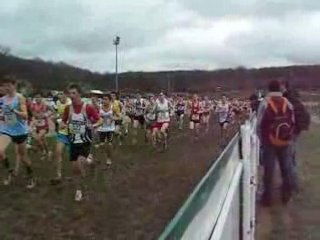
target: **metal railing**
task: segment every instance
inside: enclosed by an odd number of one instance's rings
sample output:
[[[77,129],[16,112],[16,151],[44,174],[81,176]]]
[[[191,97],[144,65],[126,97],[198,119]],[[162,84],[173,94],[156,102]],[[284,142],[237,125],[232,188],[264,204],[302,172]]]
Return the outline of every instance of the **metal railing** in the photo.
[[[225,149],[196,187],[176,215],[168,225],[163,233],[159,238],[161,240],[169,239],[212,240],[231,240],[244,239],[242,240],[254,239],[255,219],[255,203],[257,176],[257,167],[259,155],[259,142],[256,133],[256,120],[254,116],[248,121],[241,127],[241,131],[233,138]]]

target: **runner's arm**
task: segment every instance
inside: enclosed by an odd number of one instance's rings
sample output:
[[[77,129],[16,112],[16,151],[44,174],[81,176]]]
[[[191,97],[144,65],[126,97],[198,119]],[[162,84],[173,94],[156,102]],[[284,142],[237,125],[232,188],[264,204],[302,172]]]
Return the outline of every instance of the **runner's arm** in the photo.
[[[94,128],[96,128],[102,125],[103,123],[103,121],[99,114],[91,105],[87,105],[86,111],[88,118],[93,123],[92,126]]]
[[[32,116],[30,121],[29,128],[32,130],[34,128],[35,124],[35,118],[36,117]]]
[[[173,112],[174,112],[174,108],[173,104],[169,101],[168,102],[169,114],[171,117]]]
[[[69,120],[70,106],[69,104],[68,106],[66,106],[62,115],[62,122],[63,124],[67,124]]]
[[[113,115],[117,117],[116,118],[115,120],[117,120],[121,119],[121,117],[123,106],[121,102],[120,101],[118,102],[119,106],[119,111],[113,111]]]
[[[120,114],[123,112],[124,108],[124,104],[120,101],[119,102],[120,110]]]
[[[158,109],[158,103],[156,103],[154,107],[154,113],[156,117],[157,119],[158,117],[159,112]]]
[[[220,113],[221,111],[221,107],[218,105],[217,104],[215,111],[215,113]]]
[[[115,110],[113,108],[112,111],[112,120],[114,121],[118,120],[118,117],[116,116],[118,116]]]
[[[26,99],[22,96],[19,96],[19,101],[20,109],[18,110],[14,109],[13,112],[25,120],[29,119],[28,118],[28,114],[27,109]]]
[[[46,116],[48,117],[46,118],[53,119],[55,116],[55,111],[56,111],[54,107],[49,105],[46,105],[47,111]]]

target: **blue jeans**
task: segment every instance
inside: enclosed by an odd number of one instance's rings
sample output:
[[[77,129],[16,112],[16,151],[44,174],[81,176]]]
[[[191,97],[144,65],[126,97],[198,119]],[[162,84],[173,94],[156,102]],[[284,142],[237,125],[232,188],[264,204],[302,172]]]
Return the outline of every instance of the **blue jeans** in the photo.
[[[293,189],[296,191],[300,190],[299,189],[299,185],[298,170],[298,166],[296,158],[296,148],[298,137],[299,136],[295,136],[293,142],[292,146],[291,144],[292,163],[292,179]]]
[[[272,193],[274,173],[276,162],[277,160],[279,163],[282,180],[282,198],[286,195],[291,195],[293,186],[293,158],[292,149],[293,149],[291,145],[287,147],[276,147],[269,144],[263,144],[263,152],[262,154],[264,170],[264,175],[263,179],[264,187],[263,200],[267,202],[272,202]]]

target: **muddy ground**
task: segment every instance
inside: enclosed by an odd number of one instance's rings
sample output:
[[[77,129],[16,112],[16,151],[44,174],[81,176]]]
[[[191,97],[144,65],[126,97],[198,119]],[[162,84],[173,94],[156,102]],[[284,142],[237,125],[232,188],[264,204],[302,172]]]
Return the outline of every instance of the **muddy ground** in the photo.
[[[50,186],[49,181],[54,175],[54,166],[53,161],[41,161],[38,155],[32,154],[33,160],[38,181],[38,186],[32,191],[25,190],[24,186],[25,180],[22,173],[15,181],[12,186],[6,187],[0,185],[0,240],[35,240],[90,239],[99,240],[110,239],[114,240],[129,239],[156,239],[160,234],[198,182],[222,150],[218,145],[218,127],[216,123],[209,134],[203,134],[198,142],[192,141],[187,130],[179,133],[177,129],[172,130],[170,147],[166,153],[158,153],[145,144],[134,146],[126,145],[117,148],[114,163],[111,169],[106,170],[103,164],[90,171],[85,182],[86,198],[82,203],[73,202],[74,192],[72,181],[65,180],[61,186]],[[65,176],[71,176],[70,163],[65,160]]]

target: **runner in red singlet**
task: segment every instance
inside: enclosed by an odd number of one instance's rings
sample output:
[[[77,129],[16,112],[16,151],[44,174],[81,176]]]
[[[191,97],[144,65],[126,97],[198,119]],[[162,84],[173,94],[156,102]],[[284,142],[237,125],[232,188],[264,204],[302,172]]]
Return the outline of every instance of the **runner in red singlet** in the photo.
[[[190,125],[189,123],[190,130],[194,131],[194,135],[195,139],[198,139],[199,135],[200,116],[201,111],[199,98],[197,94],[194,94],[193,97],[192,101],[190,104]]]
[[[208,132],[209,132],[210,126],[210,117],[212,110],[212,103],[206,95],[201,103],[202,113],[202,122],[205,128],[205,131]]]
[[[49,132],[49,117],[53,114],[49,107],[44,101],[41,94],[37,93],[34,98],[35,98],[35,102],[31,107],[32,116],[31,129],[34,129],[33,136],[35,142],[42,154],[42,160],[46,157],[50,157],[51,153],[49,150],[47,141],[46,137]]]
[[[66,107],[63,114],[62,119],[62,128],[67,128],[70,144],[69,150],[70,152],[70,160],[73,164],[74,179],[76,187],[75,201],[81,201],[83,196],[82,187],[82,179],[85,175],[84,167],[83,164],[89,155],[90,154],[92,139],[92,131],[100,126],[102,122],[98,113],[92,106],[83,102],[81,98],[81,89],[78,85],[74,84],[68,87],[70,97],[72,101],[72,104]]]

